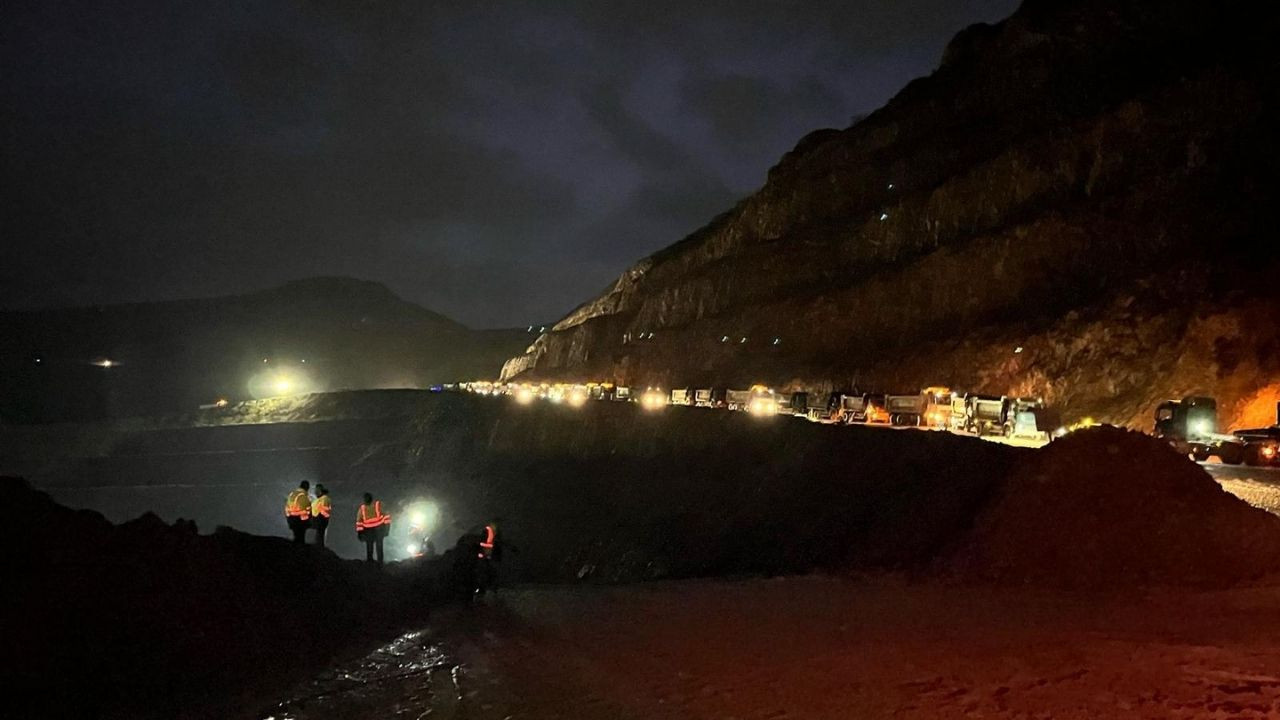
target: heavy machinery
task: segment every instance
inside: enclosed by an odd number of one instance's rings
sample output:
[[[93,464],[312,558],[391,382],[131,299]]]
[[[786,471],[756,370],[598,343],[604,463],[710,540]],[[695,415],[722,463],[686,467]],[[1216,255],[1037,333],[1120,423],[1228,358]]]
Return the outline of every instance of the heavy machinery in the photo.
[[[949,428],[951,419],[953,394],[949,387],[931,386],[921,391],[925,402],[924,426],[945,430]]]
[[[843,395],[837,392],[827,393],[815,392],[806,394],[806,402],[804,412],[805,417],[814,422],[827,423],[841,422],[841,414],[840,405]]]
[[[774,391],[762,385],[756,385],[747,390],[727,390],[725,394],[725,403],[729,410],[743,411],[758,415],[773,415],[777,413],[777,401]]]
[[[890,394],[885,396],[885,407],[889,414],[889,423],[896,426],[919,426],[925,414],[925,400],[923,395],[919,393],[913,394]]]
[[[694,390],[694,405],[698,407],[715,408],[725,407],[725,390],[717,388],[704,388]]]
[[[667,406],[668,402],[668,394],[660,388],[653,387],[649,387],[639,395],[639,401],[643,408],[647,410],[659,410]]]
[[[1005,398],[1001,396],[993,396],[970,394],[965,397],[964,428],[966,432],[980,436],[1002,434],[1005,417]]]
[[[967,395],[958,392],[951,395],[949,413],[947,419],[947,429],[953,432],[963,432],[966,428],[966,421]]]
[[[877,393],[842,395],[840,399],[840,412],[844,422],[848,424],[857,423],[878,424],[890,422],[890,416],[886,404],[886,395]]]
[[[684,405],[686,406],[694,404],[694,395],[693,391],[687,388],[671,389],[670,405]]]
[[[736,390],[730,389],[725,391],[725,404],[728,409],[732,411],[746,411],[751,401],[752,395],[751,390]]]
[[[1280,403],[1277,403],[1277,423],[1269,427],[1237,430],[1231,434],[1245,443],[1244,462],[1250,465],[1259,465],[1280,466]]]
[[[1178,452],[1188,455],[1197,461],[1203,461],[1212,456],[1218,457],[1223,463],[1238,464],[1244,461],[1246,443],[1236,436],[1219,434],[1215,400],[1210,397],[1187,396],[1180,400],[1171,400],[1161,403],[1155,410],[1154,436],[1168,441]]]
[[[1004,436],[1010,438],[1021,438],[1047,441],[1050,436],[1051,428],[1055,429],[1060,425],[1045,406],[1043,400],[1039,398],[1016,397],[1004,399],[1003,418],[1001,431]]]

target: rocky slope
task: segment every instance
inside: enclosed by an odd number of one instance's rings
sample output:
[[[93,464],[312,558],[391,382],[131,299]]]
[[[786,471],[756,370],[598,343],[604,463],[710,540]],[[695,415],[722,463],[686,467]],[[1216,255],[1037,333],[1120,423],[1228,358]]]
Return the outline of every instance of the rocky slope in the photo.
[[[191,411],[220,397],[235,401],[254,397],[253,378],[278,368],[306,381],[294,391],[348,388],[411,387],[495,374],[507,356],[525,346],[530,338],[521,331],[474,331],[440,315],[403,300],[380,284],[346,278],[315,278],[248,295],[156,303],[0,313],[0,422],[48,421]],[[115,366],[106,369],[91,363],[111,359]]]
[[[446,565],[421,563],[390,565],[382,571],[361,561],[346,561],[313,546],[297,546],[283,539],[254,536],[223,527],[208,535],[198,534],[195,523],[180,520],[169,526],[151,514],[115,526],[94,512],[69,510],[15,478],[0,478],[12,515],[0,534],[8,550],[0,563],[7,579],[0,619],[6,641],[0,649],[0,667],[6,679],[6,717],[87,718],[222,718],[247,716],[245,704],[264,691],[276,691],[324,667],[333,657],[351,649],[366,651],[410,624],[421,622],[429,606],[447,597],[437,580]]]
[[[1030,0],[1000,25],[970,27],[953,40],[936,72],[909,85],[885,107],[848,129],[811,132],[772,169],[763,188],[705,227],[628,269],[608,291],[573,311],[504,368],[505,377],[613,378],[633,384],[734,384],[763,381],[779,387],[904,389],[944,383],[969,391],[1044,394],[1067,413],[1144,426],[1155,401],[1187,392],[1218,394],[1230,422],[1267,405],[1280,369],[1280,286],[1269,204],[1278,187],[1276,60],[1267,50],[1280,13],[1268,6],[1235,2],[1212,5],[1135,0]]]

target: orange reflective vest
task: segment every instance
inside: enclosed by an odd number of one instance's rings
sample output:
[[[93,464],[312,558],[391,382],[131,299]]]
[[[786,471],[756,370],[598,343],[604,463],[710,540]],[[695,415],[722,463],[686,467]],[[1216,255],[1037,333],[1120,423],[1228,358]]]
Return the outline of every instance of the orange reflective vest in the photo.
[[[496,530],[494,526],[490,524],[485,526],[485,539],[480,543],[480,547],[486,550],[493,550],[496,536]]]
[[[296,517],[304,521],[310,519],[311,504],[308,491],[301,488],[296,488],[290,494],[286,502],[284,510],[286,517]]]
[[[326,494],[316,497],[312,504],[311,512],[312,516],[328,518],[331,516],[331,503],[330,496]]]
[[[356,531],[361,531],[391,524],[391,515],[382,513],[382,506],[380,501],[375,500],[373,505],[361,504],[357,515],[356,524]]]

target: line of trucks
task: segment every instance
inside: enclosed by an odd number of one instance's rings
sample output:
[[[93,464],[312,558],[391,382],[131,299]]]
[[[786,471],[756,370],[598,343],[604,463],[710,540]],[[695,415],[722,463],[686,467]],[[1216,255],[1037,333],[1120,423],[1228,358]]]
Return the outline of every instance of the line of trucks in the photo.
[[[804,392],[780,393],[760,384],[744,390],[721,388],[678,388],[667,391],[653,386],[636,393],[629,387],[606,382],[581,385],[549,385],[473,383],[457,387],[483,394],[514,394],[517,398],[544,397],[556,402],[564,398],[637,402],[648,410],[672,405],[724,409],[762,416],[783,415],[803,417],[811,421],[830,424],[865,424],[943,430],[974,435],[1046,441],[1075,429],[1095,424],[1090,418],[1065,427],[1057,413],[1040,398],[960,393],[945,387],[927,387],[917,393]],[[1275,426],[1240,430],[1229,434],[1219,433],[1215,399],[1209,397],[1191,396],[1161,403],[1155,411],[1153,435],[1169,442],[1176,450],[1200,462],[1214,456],[1226,464],[1280,465],[1280,402]]]

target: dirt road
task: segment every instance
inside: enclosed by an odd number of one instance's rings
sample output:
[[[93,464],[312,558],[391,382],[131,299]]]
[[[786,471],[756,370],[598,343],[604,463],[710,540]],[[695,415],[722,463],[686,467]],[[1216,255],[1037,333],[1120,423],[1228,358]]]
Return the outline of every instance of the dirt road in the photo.
[[[326,676],[297,694],[319,696],[256,716],[277,718],[542,718],[742,718],[1162,718],[1272,718],[1280,706],[1280,586],[1207,593],[1154,591],[1113,598],[975,588],[807,577],[773,580],[675,582],[612,588],[522,589],[468,612],[440,614],[434,627]]]

